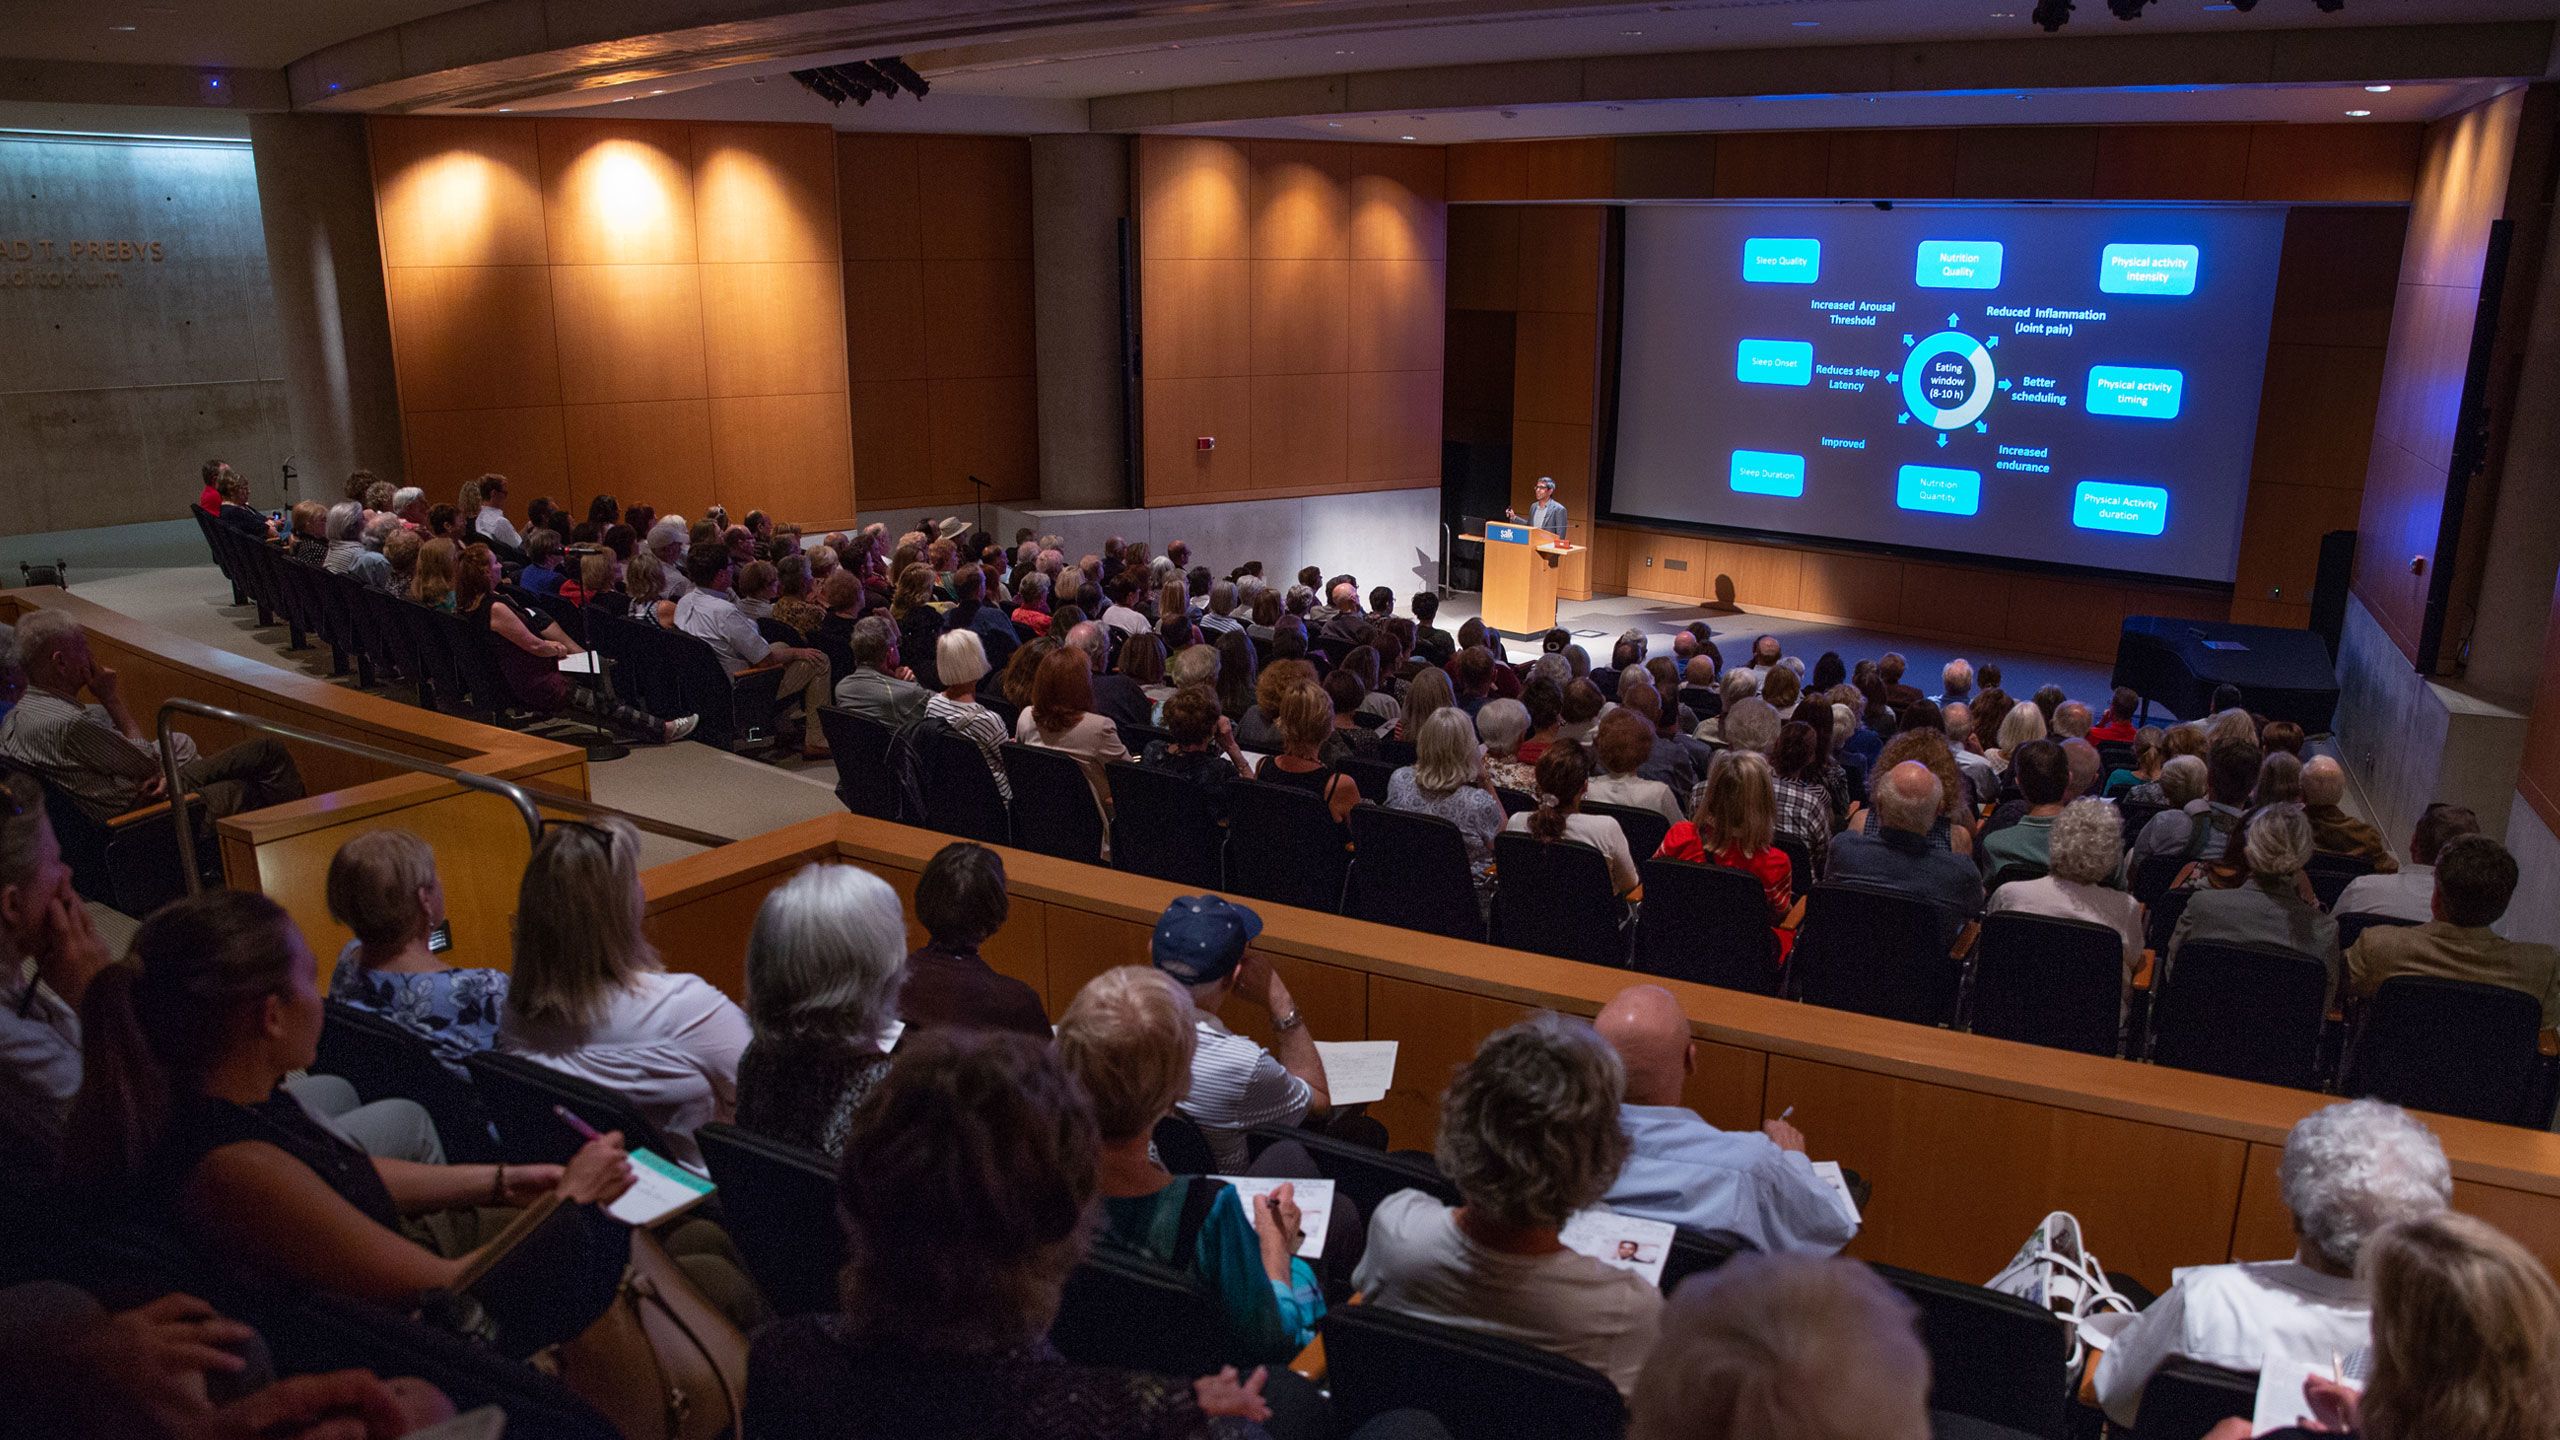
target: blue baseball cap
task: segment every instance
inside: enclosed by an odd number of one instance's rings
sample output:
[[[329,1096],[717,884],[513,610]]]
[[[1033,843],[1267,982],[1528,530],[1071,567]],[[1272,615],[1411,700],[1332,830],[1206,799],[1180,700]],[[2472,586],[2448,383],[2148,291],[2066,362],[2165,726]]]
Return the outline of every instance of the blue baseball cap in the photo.
[[[1262,931],[1262,923],[1255,911],[1215,896],[1183,896],[1172,902],[1160,918],[1153,933],[1150,955],[1155,966],[1189,987],[1222,980],[1239,967],[1247,947]]]

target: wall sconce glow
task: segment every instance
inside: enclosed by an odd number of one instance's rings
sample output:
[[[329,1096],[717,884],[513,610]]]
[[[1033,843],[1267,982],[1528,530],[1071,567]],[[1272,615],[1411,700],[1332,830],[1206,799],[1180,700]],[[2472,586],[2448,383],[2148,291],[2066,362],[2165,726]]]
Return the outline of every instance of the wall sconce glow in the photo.
[[[2374,84],[2365,86],[2364,89],[2370,93],[2383,94],[2392,92],[2394,86],[2387,84]]]
[[[662,233],[673,219],[670,198],[654,173],[642,145],[634,141],[618,140],[600,143],[591,154],[593,185],[600,216],[617,238],[632,239]]]

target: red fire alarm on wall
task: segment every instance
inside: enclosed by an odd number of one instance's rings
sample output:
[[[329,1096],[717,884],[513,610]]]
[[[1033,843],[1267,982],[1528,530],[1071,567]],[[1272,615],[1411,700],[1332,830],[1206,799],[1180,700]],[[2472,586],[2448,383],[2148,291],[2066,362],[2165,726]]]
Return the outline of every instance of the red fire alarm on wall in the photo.
[[[1202,452],[1214,451],[1216,441],[1214,436],[1200,436],[1195,438],[1195,450]]]

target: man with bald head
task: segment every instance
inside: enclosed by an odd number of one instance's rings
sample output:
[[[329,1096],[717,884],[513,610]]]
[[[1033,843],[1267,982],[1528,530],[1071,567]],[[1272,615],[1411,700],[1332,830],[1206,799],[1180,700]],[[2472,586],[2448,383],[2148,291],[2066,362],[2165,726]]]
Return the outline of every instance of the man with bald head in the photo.
[[[1938,911],[1941,942],[1951,947],[1967,920],[1979,909],[1983,899],[1981,876],[1973,861],[1931,841],[1931,832],[1941,809],[1943,791],[1936,774],[1916,759],[1895,765],[1874,788],[1878,825],[1872,834],[1853,829],[1833,839],[1825,878],[1920,899]]]
[[[2316,755],[2304,763],[2301,775],[2301,797],[2307,819],[2311,822],[2316,853],[2360,859],[2372,864],[2375,873],[2393,873],[2399,865],[2376,828],[2344,811],[2341,804],[2345,789],[2345,774],[2339,761],[2331,755]]]
[[[1720,1132],[1682,1104],[1684,1085],[1696,1062],[1688,1021],[1671,993],[1658,985],[1638,984],[1621,991],[1599,1015],[1594,1025],[1620,1056],[1626,1080],[1619,1122],[1631,1142],[1631,1152],[1603,1203],[1620,1212],[1703,1230],[1722,1230],[1743,1237],[1765,1252],[1832,1254],[1854,1237],[1858,1225],[1810,1166],[1803,1136],[1783,1119],[1767,1121],[1758,1133]]]

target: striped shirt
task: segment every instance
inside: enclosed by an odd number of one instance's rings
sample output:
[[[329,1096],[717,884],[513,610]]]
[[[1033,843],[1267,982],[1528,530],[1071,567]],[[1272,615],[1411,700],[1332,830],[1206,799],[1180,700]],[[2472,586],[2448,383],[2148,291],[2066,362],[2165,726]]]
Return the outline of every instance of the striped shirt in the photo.
[[[986,706],[972,702],[956,702],[939,692],[934,692],[925,700],[924,715],[944,721],[955,732],[973,742],[986,760],[998,789],[1009,804],[1012,798],[1008,774],[1004,768],[1001,747],[1008,737],[1000,719]]]
[[[1212,610],[1202,609],[1195,618],[1200,629],[1205,633],[1212,635],[1241,632],[1245,629],[1245,625],[1231,614],[1220,614]]]
[[[1311,1108],[1312,1090],[1305,1080],[1288,1072],[1268,1051],[1251,1039],[1236,1035],[1213,1014],[1195,1012],[1196,1043],[1191,1088],[1177,1108],[1203,1131],[1222,1174],[1242,1174],[1250,1160],[1243,1132],[1263,1124],[1296,1125]]]
[[[131,739],[119,731],[103,706],[84,704],[33,686],[0,723],[0,758],[43,775],[102,817],[130,811],[142,798],[141,789],[161,774],[157,741]],[[199,757],[193,740],[184,734],[172,732],[176,757],[182,765]]]

